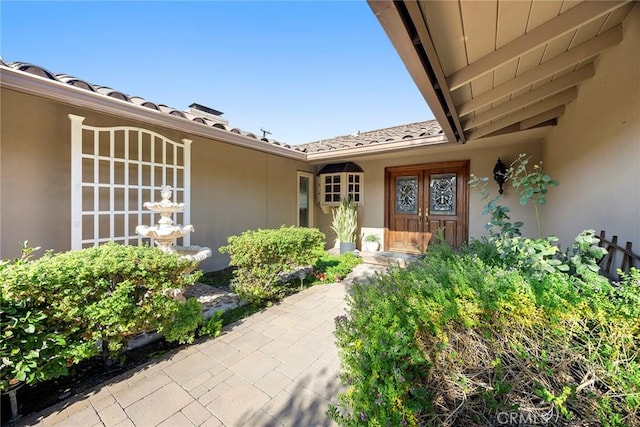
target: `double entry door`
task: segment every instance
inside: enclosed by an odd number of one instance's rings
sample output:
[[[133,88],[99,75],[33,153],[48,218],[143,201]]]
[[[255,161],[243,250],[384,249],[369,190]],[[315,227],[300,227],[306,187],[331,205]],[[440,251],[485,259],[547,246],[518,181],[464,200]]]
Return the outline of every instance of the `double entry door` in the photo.
[[[469,173],[469,161],[457,161],[455,162],[437,163],[399,167],[386,168],[386,226],[387,232],[386,241],[386,250],[409,253],[421,253],[425,251],[430,242],[434,242],[441,237],[456,249],[468,240],[468,203],[467,192]]]

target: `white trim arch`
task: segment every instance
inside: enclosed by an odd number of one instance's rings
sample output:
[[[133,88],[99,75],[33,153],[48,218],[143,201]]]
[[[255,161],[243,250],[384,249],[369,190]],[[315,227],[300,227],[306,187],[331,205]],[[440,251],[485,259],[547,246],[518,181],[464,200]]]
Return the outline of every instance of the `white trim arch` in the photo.
[[[97,127],[84,124],[85,117],[69,114],[71,130],[71,249],[76,250],[109,242],[139,245],[145,240],[135,233],[135,227],[142,224],[147,225],[155,224],[159,218],[143,207],[144,202],[160,200],[160,188],[165,185],[173,186],[173,201],[185,203],[184,212],[173,214],[175,224],[190,224],[190,152],[191,140],[186,139],[176,142],[156,132],[141,128],[125,126],[107,127]],[[189,234],[179,244],[190,245]]]

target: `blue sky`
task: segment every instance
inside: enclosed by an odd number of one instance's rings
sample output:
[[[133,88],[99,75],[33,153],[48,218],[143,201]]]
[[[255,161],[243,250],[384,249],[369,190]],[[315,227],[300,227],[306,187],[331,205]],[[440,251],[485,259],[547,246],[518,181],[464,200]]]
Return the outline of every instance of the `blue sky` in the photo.
[[[261,127],[272,132],[271,138],[290,144],[304,143],[346,134],[432,119],[433,116],[366,1],[206,1],[184,2],[150,1],[140,2],[118,1],[31,2],[2,0],[0,7],[1,30],[0,53],[5,61],[22,61],[39,65],[54,73],[64,73],[182,110],[196,102],[221,111],[232,126],[259,134]]]

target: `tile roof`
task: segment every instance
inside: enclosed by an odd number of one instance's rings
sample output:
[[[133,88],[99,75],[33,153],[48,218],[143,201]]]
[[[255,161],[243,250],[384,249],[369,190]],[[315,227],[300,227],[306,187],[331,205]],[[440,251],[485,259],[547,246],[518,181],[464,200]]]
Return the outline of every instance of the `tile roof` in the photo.
[[[295,146],[292,148],[307,153],[317,153],[327,151],[361,147],[366,147],[379,144],[396,142],[414,139],[419,139],[444,135],[443,131],[437,121],[431,120],[369,131],[351,134]]]
[[[226,131],[287,148],[292,148],[290,145],[282,143],[272,139],[264,138],[259,138],[253,133],[229,126],[228,123],[222,123],[209,118],[193,114],[189,111],[183,111],[161,104],[157,104],[138,96],[128,95],[109,87],[93,84],[73,76],[66,74],[59,73],[55,74],[39,66],[24,62],[6,62],[0,57],[0,65],[16,70],[36,75],[51,80],[60,82],[92,92],[117,99],[168,114],[176,116],[208,126],[219,128]]]
[[[362,147],[368,151],[375,150],[375,146],[380,144],[386,147],[395,142],[404,142],[408,140],[421,140],[425,138],[444,136],[443,131],[437,121],[433,120],[408,124],[370,131],[356,133],[304,144],[291,146],[266,137],[258,138],[255,134],[231,127],[224,119],[213,120],[205,115],[192,114],[193,108],[188,111],[181,111],[163,104],[157,104],[138,96],[128,95],[109,87],[93,84],[73,76],[61,73],[55,74],[39,66],[24,62],[5,62],[0,56],[0,66],[36,75],[48,79],[127,102],[208,126],[218,128],[230,132],[307,154],[329,152],[336,150]]]

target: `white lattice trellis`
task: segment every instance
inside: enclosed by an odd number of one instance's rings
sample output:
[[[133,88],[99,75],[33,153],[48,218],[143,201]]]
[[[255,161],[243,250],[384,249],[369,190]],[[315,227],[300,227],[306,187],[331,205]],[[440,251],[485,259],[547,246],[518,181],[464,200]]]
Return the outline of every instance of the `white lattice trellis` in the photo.
[[[69,114],[71,122],[71,221],[71,248],[75,250],[112,241],[128,244],[141,244],[144,239],[135,233],[135,226],[142,224],[151,225],[157,222],[154,214],[143,207],[144,202],[159,200],[160,188],[165,185],[173,186],[173,201],[185,203],[185,212],[174,214],[174,223],[190,224],[190,148],[191,140],[185,139],[175,142],[155,132],[140,128],[123,126],[117,127],[96,127],[83,124],[85,117]],[[188,234],[180,244],[190,245]]]

